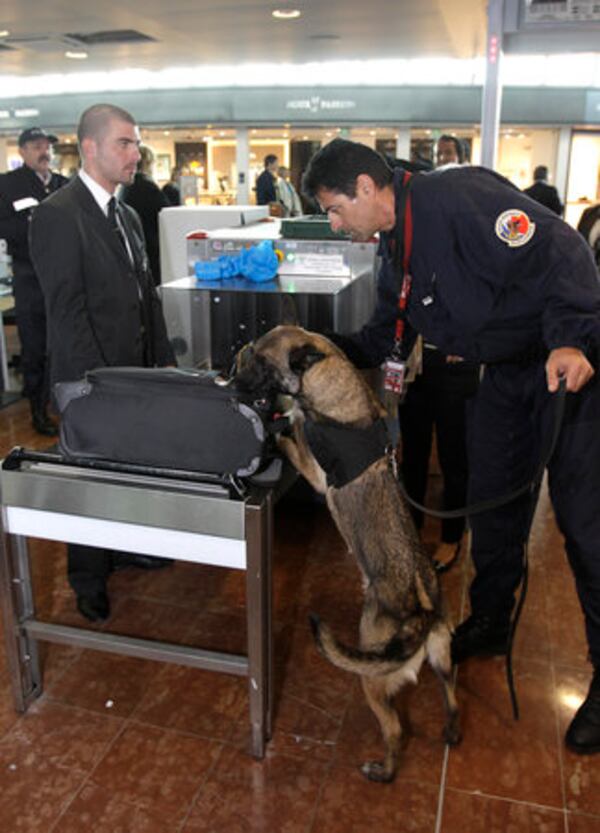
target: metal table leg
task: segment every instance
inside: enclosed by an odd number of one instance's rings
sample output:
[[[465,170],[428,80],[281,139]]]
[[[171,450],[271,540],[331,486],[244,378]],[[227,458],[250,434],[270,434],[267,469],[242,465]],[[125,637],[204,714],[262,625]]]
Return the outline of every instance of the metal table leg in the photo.
[[[270,538],[268,524],[270,520],[270,499],[263,495],[258,502],[248,501],[246,508],[246,527],[247,559],[246,578],[249,693],[252,755],[257,758],[264,758],[265,746],[271,727],[272,638],[270,628],[271,607]]]
[[[25,537],[1,533],[0,538],[0,596],[5,634],[6,652],[16,711],[24,712],[32,701],[42,693],[42,683],[37,642],[25,632],[22,626],[25,621],[33,617],[34,611],[27,542]]]

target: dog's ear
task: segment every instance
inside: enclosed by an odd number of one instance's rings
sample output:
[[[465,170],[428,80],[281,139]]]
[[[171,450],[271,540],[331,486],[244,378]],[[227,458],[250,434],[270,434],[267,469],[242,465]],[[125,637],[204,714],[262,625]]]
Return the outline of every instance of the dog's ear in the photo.
[[[325,354],[317,349],[314,345],[307,343],[299,347],[294,348],[289,352],[288,363],[291,371],[299,376],[303,374],[315,364],[325,359]]]
[[[281,299],[281,306],[280,323],[283,325],[289,325],[298,326],[299,322],[298,315],[294,298],[288,294],[284,294]]]
[[[253,342],[247,342],[238,352],[235,357],[231,375],[233,375],[237,372],[240,372],[246,368],[254,358],[255,352]]]

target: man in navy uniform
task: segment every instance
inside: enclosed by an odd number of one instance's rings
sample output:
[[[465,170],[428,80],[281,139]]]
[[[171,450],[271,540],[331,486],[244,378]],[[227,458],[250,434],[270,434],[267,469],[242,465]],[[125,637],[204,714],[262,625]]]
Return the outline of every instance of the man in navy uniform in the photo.
[[[256,201],[257,205],[266,205],[277,202],[276,184],[277,182],[278,157],[273,154],[267,154],[264,159],[264,169],[256,180]]]
[[[51,146],[58,138],[37,127],[25,129],[19,136],[18,143],[23,166],[0,176],[0,238],[6,239],[13,264],[13,292],[15,300],[16,321],[21,345],[21,366],[23,374],[23,393],[30,401],[33,426],[38,433],[49,436],[55,436],[58,430],[47,414],[49,395],[46,349],[46,318],[43,294],[30,257],[28,241],[29,220],[33,209],[48,196],[66,183],[67,178],[50,170]]]
[[[444,352],[485,364],[484,374],[469,417],[469,503],[502,496],[531,479],[548,444],[560,376],[564,377],[568,394],[562,429],[548,469],[550,493],[576,582],[594,671],[589,693],[567,730],[566,743],[574,752],[600,752],[600,380],[598,369],[600,337],[600,282],[590,252],[581,236],[551,212],[531,201],[501,176],[479,167],[452,167],[411,177],[401,169],[391,170],[377,153],[362,145],[337,138],[314,155],[302,183],[307,196],[318,200],[334,231],[349,231],[356,240],[365,240],[380,231],[382,264],[378,286],[378,303],[372,318],[357,335],[335,338],[353,362],[362,367],[377,366],[398,347],[406,355],[417,331]],[[458,663],[474,655],[505,654],[514,595],[521,579],[532,497],[527,493],[506,506],[472,516],[472,557],[477,572],[470,588],[471,616],[458,627],[453,639],[453,660]],[[398,345],[396,325],[399,317],[406,324],[402,344]],[[401,285],[405,293],[404,310],[398,300]]]
[[[561,201],[556,188],[548,183],[548,167],[539,164],[534,171],[534,183],[529,187],[524,189],[524,193],[541,204],[553,211],[560,216],[562,216],[564,206]]]

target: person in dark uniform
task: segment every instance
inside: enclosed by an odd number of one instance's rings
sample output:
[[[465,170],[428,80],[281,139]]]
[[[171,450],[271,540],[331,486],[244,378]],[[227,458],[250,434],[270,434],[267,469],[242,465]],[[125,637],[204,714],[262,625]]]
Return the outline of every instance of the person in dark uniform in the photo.
[[[28,241],[29,222],[33,209],[47,197],[68,182],[67,178],[50,170],[51,146],[58,138],[37,127],[25,129],[19,136],[18,143],[23,166],[0,176],[0,238],[6,239],[13,266],[13,289],[17,327],[21,346],[21,367],[23,375],[23,394],[30,402],[33,428],[40,434],[50,436],[57,435],[57,429],[47,412],[49,398],[46,337],[46,318],[43,294],[30,257]]]
[[[171,176],[169,181],[163,186],[162,191],[166,199],[169,206],[179,206],[181,203],[181,194],[179,186],[179,179],[182,174],[181,168],[177,167],[173,167],[171,171]]]
[[[560,216],[562,216],[563,210],[563,205],[559,197],[557,189],[553,186],[549,185],[547,181],[548,177],[548,167],[541,165],[535,168],[534,173],[534,183],[529,187],[524,189],[524,193],[541,204],[545,206]]]
[[[402,453],[401,472],[408,493],[417,503],[424,504],[427,489],[430,458],[435,434],[437,454],[443,481],[443,510],[454,510],[465,506],[468,486],[467,427],[467,404],[477,391],[480,369],[478,363],[465,361],[459,356],[446,356],[432,344],[421,339],[418,344],[420,360],[414,380],[408,385],[406,395],[399,409],[400,438]],[[466,521],[464,517],[441,519],[441,539],[433,555],[434,566],[441,572],[447,570],[455,563],[461,553]],[[438,166],[463,164],[464,154],[462,143],[455,136],[442,135],[437,143],[436,156]],[[423,513],[414,507],[410,508],[418,530],[422,528],[424,521]]]
[[[256,180],[256,201],[257,205],[267,205],[277,202],[277,193],[276,189],[278,162],[278,157],[273,154],[268,154],[264,159],[264,169]]]
[[[465,153],[463,144],[458,137],[448,134],[444,134],[438,139],[436,149],[436,166],[439,167],[450,164],[461,165],[465,160]]]
[[[140,153],[140,159],[133,183],[124,187],[121,194],[121,200],[133,208],[141,219],[150,267],[155,285],[160,285],[161,281],[158,218],[160,211],[170,205],[166,196],[152,178],[152,172],[154,161],[154,155],[151,149],[142,144],[139,149]]]
[[[81,117],[78,128],[78,139],[82,165],[79,175],[46,201],[34,212],[30,232],[31,256],[45,296],[48,318],[51,382],[74,381],[82,378],[86,371],[105,366],[163,366],[176,364],[168,338],[160,301],[149,270],[141,223],[133,209],[114,198],[118,186],[133,181],[139,157],[139,131],[131,115],[120,108],[105,103],[89,107]],[[108,550],[72,544],[68,546],[68,578],[76,595],[79,612],[89,620],[107,619],[110,611],[106,581],[114,568],[130,565],[147,568],[165,567],[165,560],[141,555],[118,554]]]
[[[557,444],[548,467],[550,493],[576,582],[594,671],[589,693],[567,730],[566,744],[577,753],[600,752],[600,411],[599,347],[600,343],[600,281],[588,246],[579,234],[552,213],[532,201],[501,176],[481,167],[450,167],[411,176],[399,169],[392,171],[375,150],[337,138],[312,158],[302,184],[308,196],[316,198],[328,216],[333,230],[350,232],[356,240],[366,240],[380,231],[381,268],[378,284],[378,303],[371,319],[357,335],[335,338],[351,360],[361,367],[377,366],[398,348],[406,354],[417,331],[443,352],[485,365],[482,381],[469,413],[469,503],[503,496],[531,479],[548,444],[560,376],[566,380],[566,410]],[[505,654],[514,595],[522,577],[524,547],[534,497],[526,494],[507,505],[472,517],[472,554],[476,573],[470,589],[471,615],[455,630],[452,647],[453,659],[458,663],[474,655]],[[401,345],[396,337],[399,316],[405,326]],[[405,292],[399,307],[400,286]]]

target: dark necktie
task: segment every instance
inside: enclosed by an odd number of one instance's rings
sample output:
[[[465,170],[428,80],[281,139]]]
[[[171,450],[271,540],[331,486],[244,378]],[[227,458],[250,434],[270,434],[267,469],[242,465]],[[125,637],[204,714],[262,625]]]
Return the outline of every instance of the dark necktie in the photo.
[[[108,219],[111,227],[117,236],[129,259],[131,259],[130,252],[126,240],[125,232],[119,223],[118,218],[117,202],[115,197],[113,195],[108,202]]]

